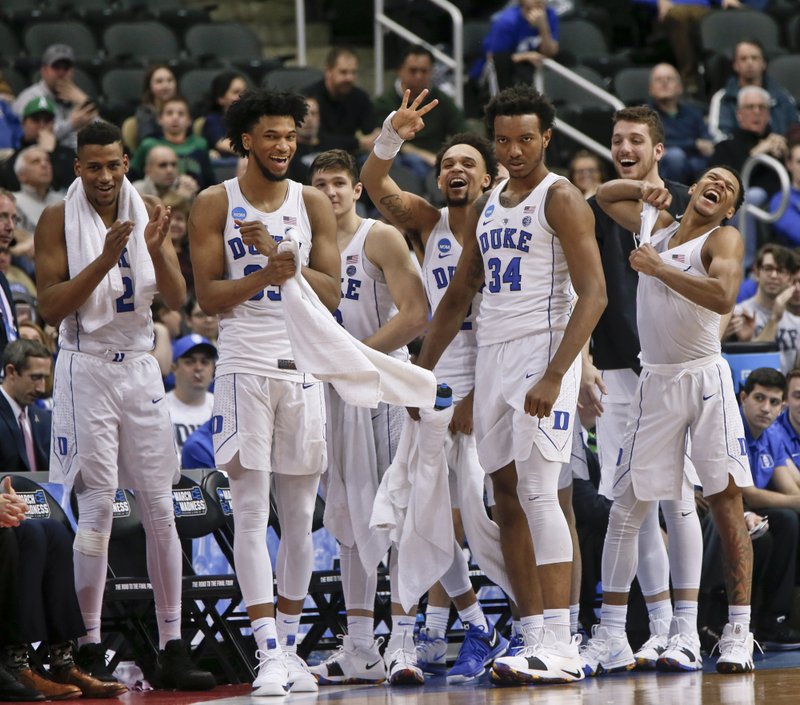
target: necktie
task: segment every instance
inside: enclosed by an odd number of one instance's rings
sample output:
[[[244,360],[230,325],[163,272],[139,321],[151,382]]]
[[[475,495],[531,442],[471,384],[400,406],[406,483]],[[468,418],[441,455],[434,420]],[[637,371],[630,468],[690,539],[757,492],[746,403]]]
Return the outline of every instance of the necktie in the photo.
[[[19,423],[24,437],[26,453],[30,470],[33,472],[37,471],[37,466],[32,435],[30,424],[24,409],[20,412],[19,419]]]

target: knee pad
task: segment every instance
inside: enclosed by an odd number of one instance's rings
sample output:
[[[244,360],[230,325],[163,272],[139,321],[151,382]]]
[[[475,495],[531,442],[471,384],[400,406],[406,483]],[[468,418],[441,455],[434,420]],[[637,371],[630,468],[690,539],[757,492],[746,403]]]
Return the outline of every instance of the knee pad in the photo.
[[[110,532],[105,532],[84,528],[79,525],[73,544],[74,550],[88,556],[99,557],[103,557],[107,555]]]

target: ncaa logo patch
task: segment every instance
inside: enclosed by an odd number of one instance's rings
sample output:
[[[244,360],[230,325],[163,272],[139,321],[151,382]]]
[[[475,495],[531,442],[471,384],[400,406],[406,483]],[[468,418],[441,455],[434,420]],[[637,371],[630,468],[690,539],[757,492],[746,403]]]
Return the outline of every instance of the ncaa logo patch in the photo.
[[[353,265],[349,265],[346,270],[346,274],[351,277],[355,275],[357,270],[357,268]]]
[[[495,209],[494,203],[493,205],[492,203],[484,212],[484,218],[489,218],[487,217],[491,216]]]
[[[245,208],[240,206],[237,206],[232,209],[231,213],[231,217],[236,220],[244,220],[247,216],[247,212]]]
[[[452,248],[452,244],[450,240],[444,237],[438,244],[438,248],[441,254],[445,254],[449,253]]]

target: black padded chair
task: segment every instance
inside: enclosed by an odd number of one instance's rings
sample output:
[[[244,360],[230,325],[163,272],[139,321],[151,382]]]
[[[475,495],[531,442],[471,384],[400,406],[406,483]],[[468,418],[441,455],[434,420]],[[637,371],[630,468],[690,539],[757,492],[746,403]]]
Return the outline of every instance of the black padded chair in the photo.
[[[164,63],[176,67],[183,64],[180,43],[172,28],[156,20],[140,21],[116,22],[107,26],[102,35],[103,46],[110,61],[120,65],[136,65],[147,66],[154,63]]]
[[[286,67],[274,69],[268,72],[263,79],[263,87],[275,90],[291,90],[296,92],[300,92],[308,86],[320,80],[324,77],[324,72],[318,69],[311,67]]]
[[[27,519],[53,519],[61,523],[73,533],[72,527],[67,514],[55,499],[42,485],[23,474],[10,474],[13,488],[19,497],[25,501],[28,507]],[[0,483],[5,476],[0,477]]]
[[[649,97],[650,73],[653,67],[627,67],[620,70],[614,75],[613,82],[613,91],[615,95],[627,105],[640,105],[646,103]]]
[[[188,55],[193,61],[208,65],[227,66],[248,72],[258,83],[265,72],[282,66],[283,62],[278,59],[264,59],[263,48],[260,40],[249,26],[236,22],[214,22],[212,23],[199,23],[192,26],[185,32],[184,41]]]

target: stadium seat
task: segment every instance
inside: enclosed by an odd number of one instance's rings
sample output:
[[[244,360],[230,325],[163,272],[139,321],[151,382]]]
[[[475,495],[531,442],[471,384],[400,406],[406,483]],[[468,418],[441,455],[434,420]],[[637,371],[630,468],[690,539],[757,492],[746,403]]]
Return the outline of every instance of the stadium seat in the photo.
[[[613,78],[613,91],[615,95],[627,105],[639,105],[647,102],[649,95],[649,78],[652,67],[628,67],[622,69],[615,74]]]
[[[154,63],[166,63],[170,65],[181,64],[181,51],[179,42],[173,30],[159,21],[151,20],[134,22],[119,22],[109,25],[103,33],[103,45],[109,60],[118,64],[147,66]]]
[[[285,67],[275,69],[269,72],[264,76],[263,83],[263,87],[279,90],[291,90],[296,92],[300,92],[306,87],[320,80],[324,77],[324,72],[318,69],[310,67]]]

